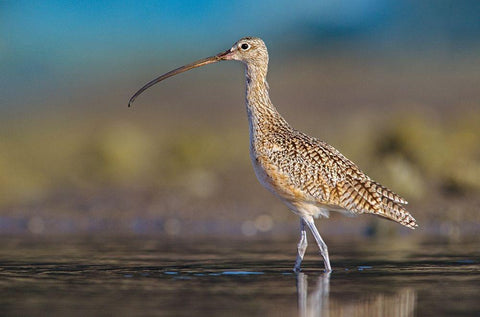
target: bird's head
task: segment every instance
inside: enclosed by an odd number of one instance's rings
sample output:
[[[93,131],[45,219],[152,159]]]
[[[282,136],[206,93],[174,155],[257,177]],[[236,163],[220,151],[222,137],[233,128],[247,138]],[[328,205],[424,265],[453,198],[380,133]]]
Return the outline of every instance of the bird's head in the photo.
[[[255,64],[259,65],[264,64],[268,64],[268,54],[266,46],[262,39],[254,37],[244,37],[235,43],[230,49],[223,53],[217,55],[220,59],[225,60],[237,60],[242,62],[246,64]]]
[[[195,68],[224,60],[237,60],[242,62],[248,66],[252,66],[258,68],[265,69],[265,75],[268,62],[268,52],[265,43],[260,38],[252,37],[244,37],[238,41],[228,50],[219,54],[199,60],[190,64],[185,65],[162,75],[149,82],[137,91],[131,98],[128,105],[130,107],[134,100],[144,91],[159,82],[170,77]]]

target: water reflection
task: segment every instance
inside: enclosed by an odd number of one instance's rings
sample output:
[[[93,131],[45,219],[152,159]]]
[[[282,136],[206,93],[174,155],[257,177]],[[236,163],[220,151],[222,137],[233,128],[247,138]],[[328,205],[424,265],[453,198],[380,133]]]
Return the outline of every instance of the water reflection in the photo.
[[[29,316],[42,314],[50,316],[84,316],[97,315],[100,310],[103,316],[236,316],[328,316],[480,316],[480,253],[477,242],[455,245],[429,244],[418,250],[395,250],[390,243],[387,249],[377,253],[380,247],[367,240],[369,252],[360,252],[347,243],[347,249],[335,248],[335,266],[332,275],[323,274],[317,257],[311,256],[304,263],[304,272],[296,275],[292,272],[291,242],[270,241],[267,249],[263,240],[255,243],[215,240],[179,242],[145,238],[129,239],[114,238],[102,239],[12,239],[2,238],[0,242],[0,308],[2,316]]]
[[[308,289],[308,275],[303,273],[299,273],[296,278],[298,309],[300,317],[306,317],[319,316],[324,317],[347,316],[357,316],[374,317],[379,316],[402,317],[415,316],[416,296],[416,291],[411,288],[403,288],[392,294],[379,293],[377,294],[371,294],[357,298],[346,296],[330,299],[330,283],[331,273],[323,273],[316,278],[310,277],[311,282],[316,280],[315,288],[309,294]]]
[[[297,286],[297,294],[298,302],[299,316],[303,317],[312,316],[328,316],[329,297],[330,277],[331,273],[325,273],[320,275],[317,280],[317,284],[313,292],[308,297],[308,275],[302,273],[298,273],[296,278]]]

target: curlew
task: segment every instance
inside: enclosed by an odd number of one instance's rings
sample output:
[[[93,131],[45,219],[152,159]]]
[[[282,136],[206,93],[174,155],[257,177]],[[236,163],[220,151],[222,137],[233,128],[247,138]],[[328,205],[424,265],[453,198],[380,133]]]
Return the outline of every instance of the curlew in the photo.
[[[310,230],[320,250],[326,272],[331,272],[331,268],[327,246],[315,226],[314,219],[320,216],[328,217],[330,210],[354,215],[366,213],[376,215],[399,223],[412,229],[417,227],[415,219],[405,208],[407,201],[401,197],[364,174],[355,164],[330,145],[318,139],[309,136],[291,127],[272,104],[269,95],[269,87],[266,79],[269,59],[266,46],[260,38],[246,37],[241,39],[226,51],[218,54],[175,69],[149,82],[134,94],[129,102],[129,107],[142,92],[162,80],[197,67],[225,60],[241,61],[245,65],[246,85],[246,108],[248,117],[250,141],[250,155],[256,176],[261,184],[286,204],[289,209],[300,217],[300,237],[294,271],[299,271],[307,246],[306,227]]]

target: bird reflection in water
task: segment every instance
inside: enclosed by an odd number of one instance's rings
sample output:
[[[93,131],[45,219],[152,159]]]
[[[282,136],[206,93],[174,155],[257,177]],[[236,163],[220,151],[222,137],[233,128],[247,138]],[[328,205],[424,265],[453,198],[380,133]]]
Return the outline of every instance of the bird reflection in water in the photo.
[[[350,298],[330,298],[330,273],[324,273],[318,276],[315,287],[312,292],[308,293],[308,280],[309,276],[303,273],[298,273],[296,278],[298,309],[300,317],[308,317],[319,316],[324,317],[349,316],[382,317],[380,316],[399,317],[415,316],[416,292],[411,288],[402,288],[393,294],[377,293],[371,293],[356,299],[353,294]],[[313,275],[309,280],[314,280]]]

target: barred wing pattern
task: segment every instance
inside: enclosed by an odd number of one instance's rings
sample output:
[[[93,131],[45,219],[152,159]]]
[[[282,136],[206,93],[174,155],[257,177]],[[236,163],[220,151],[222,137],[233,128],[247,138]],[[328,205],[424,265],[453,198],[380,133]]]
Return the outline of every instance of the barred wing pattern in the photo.
[[[415,219],[404,207],[407,203],[405,199],[370,178],[365,174],[351,161],[341,154],[337,149],[323,142],[297,131],[293,133],[288,133],[291,137],[286,139],[284,133],[282,139],[273,137],[269,140],[276,145],[263,147],[273,149],[267,154],[270,158],[272,165],[276,166],[279,173],[289,180],[290,185],[285,187],[295,188],[301,191],[304,197],[319,204],[329,206],[331,210],[343,209],[354,214],[370,213],[387,218],[413,229],[417,226]]]

